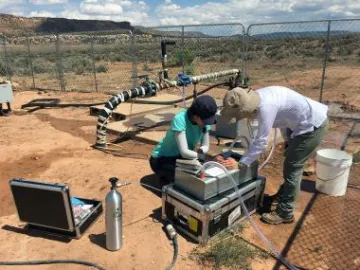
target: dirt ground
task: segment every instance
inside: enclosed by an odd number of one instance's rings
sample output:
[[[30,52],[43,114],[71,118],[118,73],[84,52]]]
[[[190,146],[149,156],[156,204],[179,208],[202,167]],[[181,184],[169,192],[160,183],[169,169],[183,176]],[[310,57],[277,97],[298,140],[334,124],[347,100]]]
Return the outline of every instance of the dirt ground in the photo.
[[[53,183],[64,183],[70,186],[72,195],[87,198],[93,198],[103,201],[109,189],[109,178],[115,176],[122,181],[145,181],[157,187],[159,182],[153,176],[147,160],[154,146],[132,141],[122,144],[123,151],[130,153],[137,152],[136,158],[114,156],[94,149],[90,146],[95,142],[96,117],[90,116],[88,108],[44,109],[25,114],[20,108],[21,105],[35,98],[59,98],[64,102],[91,102],[108,100],[108,96],[103,94],[57,93],[16,92],[14,106],[15,112],[12,116],[0,118],[0,144],[2,149],[0,159],[0,248],[0,261],[51,259],[74,259],[90,261],[109,269],[165,269],[172,259],[172,248],[163,230],[160,221],[161,198],[156,194],[138,185],[133,185],[121,188],[123,202],[124,246],[119,252],[109,252],[104,247],[105,219],[102,215],[81,239],[68,242],[58,241],[37,235],[30,235],[19,229],[21,225],[18,219],[8,184],[9,179],[22,177],[27,179]],[[262,224],[258,215],[254,215],[255,221],[280,252],[286,244],[296,224],[284,225],[273,227]],[[273,194],[281,182],[282,146],[278,146],[273,159],[261,173],[267,177],[266,193]],[[174,269],[211,269],[210,266],[201,265],[187,257],[196,245],[179,236],[180,255]],[[326,145],[339,146],[346,136],[346,132],[351,128],[351,123],[332,123],[332,131],[325,141]],[[298,219],[311,198],[311,192],[301,192],[295,215]],[[252,269],[272,269],[276,261],[271,259],[257,259],[251,262]],[[245,230],[243,237],[255,245],[265,248],[252,229],[250,227]],[[36,267],[33,269],[85,269],[84,267],[69,265]],[[4,267],[1,269],[27,269],[19,267]],[[308,181],[313,182],[314,178],[309,177]]]

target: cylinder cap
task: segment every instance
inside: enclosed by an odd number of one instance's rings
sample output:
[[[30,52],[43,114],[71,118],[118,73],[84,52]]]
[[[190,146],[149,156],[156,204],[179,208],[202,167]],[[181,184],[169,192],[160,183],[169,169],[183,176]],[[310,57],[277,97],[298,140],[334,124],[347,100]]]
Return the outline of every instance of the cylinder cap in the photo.
[[[118,178],[114,177],[113,177],[109,179],[109,181],[112,185],[112,190],[114,187],[115,189],[118,181]]]

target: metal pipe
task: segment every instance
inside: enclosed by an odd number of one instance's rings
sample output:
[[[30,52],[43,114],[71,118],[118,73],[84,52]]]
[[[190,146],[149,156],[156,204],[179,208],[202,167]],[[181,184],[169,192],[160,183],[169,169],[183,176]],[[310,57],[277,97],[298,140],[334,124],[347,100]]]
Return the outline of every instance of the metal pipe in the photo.
[[[238,69],[231,69],[233,70],[229,70],[217,72],[201,75],[196,76],[192,77],[192,80],[191,80],[193,84],[199,83],[201,81],[213,79],[216,79],[222,77],[234,75],[238,74],[241,71]]]

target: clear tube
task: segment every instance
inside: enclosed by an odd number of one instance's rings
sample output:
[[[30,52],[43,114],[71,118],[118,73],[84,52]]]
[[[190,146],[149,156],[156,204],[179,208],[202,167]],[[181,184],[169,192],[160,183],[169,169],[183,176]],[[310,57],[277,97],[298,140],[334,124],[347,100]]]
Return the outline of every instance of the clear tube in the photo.
[[[213,161],[209,161],[205,163],[204,163],[202,167],[202,171],[206,172],[206,169],[212,166],[216,166],[224,171],[233,184],[234,188],[238,195],[242,210],[243,210],[250,223],[256,232],[260,237],[262,240],[270,249],[275,255],[288,269],[293,270],[298,270],[298,268],[297,268],[286,261],[283,257],[275,248],[271,243],[265,236],[258,226],[256,224],[251,217],[247,208],[241,196],[238,188],[232,176],[224,166],[219,163]]]
[[[273,143],[271,150],[266,160],[259,166],[258,171],[262,170],[263,168],[268,162],[271,158],[276,146],[277,133],[277,129],[275,129]]]

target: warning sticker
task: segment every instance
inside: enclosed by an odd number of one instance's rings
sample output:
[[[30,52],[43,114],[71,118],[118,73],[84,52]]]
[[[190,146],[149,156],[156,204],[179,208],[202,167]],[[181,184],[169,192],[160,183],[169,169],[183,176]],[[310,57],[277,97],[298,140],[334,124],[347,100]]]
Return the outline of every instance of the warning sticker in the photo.
[[[235,220],[236,221],[239,218],[241,214],[241,209],[239,205],[238,207],[237,207],[232,211],[228,217],[228,226],[231,226]]]

